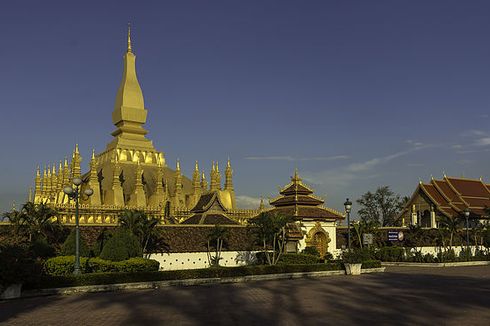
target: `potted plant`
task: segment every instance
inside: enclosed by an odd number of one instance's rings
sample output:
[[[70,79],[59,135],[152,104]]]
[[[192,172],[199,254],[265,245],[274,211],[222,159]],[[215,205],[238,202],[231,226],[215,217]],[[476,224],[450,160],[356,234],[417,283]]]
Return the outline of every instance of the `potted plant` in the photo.
[[[357,249],[352,249],[346,251],[342,253],[342,260],[344,264],[346,272],[346,275],[360,275],[361,273],[362,260],[363,256],[361,251]]]

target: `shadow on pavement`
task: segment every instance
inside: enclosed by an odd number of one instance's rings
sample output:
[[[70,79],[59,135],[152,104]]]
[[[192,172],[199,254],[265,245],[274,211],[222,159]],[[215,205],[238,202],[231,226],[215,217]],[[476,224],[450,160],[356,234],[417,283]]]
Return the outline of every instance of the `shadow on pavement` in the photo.
[[[314,325],[323,324],[364,324],[371,321],[380,324],[395,323],[399,325],[428,324],[440,323],[445,324],[457,323],[486,325],[490,317],[488,302],[490,291],[490,279],[473,276],[424,274],[423,270],[418,273],[397,273],[391,272],[353,277],[340,276],[321,278],[185,287],[169,287],[165,289],[76,295],[65,297],[34,298],[0,303],[0,322],[16,321],[20,323],[41,322],[58,324],[73,323],[108,324],[146,325],[163,323],[187,325],[228,324],[267,325],[290,324]],[[78,319],[59,311],[83,313]],[[488,273],[490,268],[484,268],[484,272]]]

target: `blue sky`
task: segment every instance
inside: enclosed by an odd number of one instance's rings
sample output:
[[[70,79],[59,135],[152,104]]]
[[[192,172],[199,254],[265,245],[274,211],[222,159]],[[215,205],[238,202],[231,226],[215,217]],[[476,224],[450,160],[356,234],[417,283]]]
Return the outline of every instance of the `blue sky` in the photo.
[[[488,165],[490,154],[489,104],[490,100],[490,3],[486,1],[114,1],[12,1],[3,4],[0,12],[1,48],[0,55],[0,149],[0,212],[9,209],[13,200],[22,203],[33,180],[36,166],[58,162],[71,152],[75,143],[79,143],[86,166],[92,148],[101,152],[112,137],[111,113],[121,76],[127,21],[132,22],[133,48],[137,58],[137,70],[148,110],[148,136],[159,150],[164,151],[169,165],[173,166],[179,157],[185,174],[190,176],[195,159],[209,172],[212,160],[219,160],[223,168],[229,155],[234,169],[234,182],[239,204],[244,207],[257,205],[257,198],[277,196],[277,187],[287,183],[295,167],[320,197],[326,197],[327,205],[340,210],[346,197],[355,199],[365,192],[386,184],[402,195],[410,195],[420,180],[448,175],[490,179]]]

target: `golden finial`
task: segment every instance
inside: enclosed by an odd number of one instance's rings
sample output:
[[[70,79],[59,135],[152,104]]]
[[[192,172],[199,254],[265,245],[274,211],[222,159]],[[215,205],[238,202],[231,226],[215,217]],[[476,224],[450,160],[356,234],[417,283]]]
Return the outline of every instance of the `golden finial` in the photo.
[[[128,53],[132,53],[131,40],[131,27],[130,22],[128,22],[128,26],[127,43],[127,51]]]
[[[67,169],[68,165],[68,160],[66,156],[65,155],[64,163],[64,167],[66,167]]]
[[[215,166],[215,162],[213,160],[212,163],[212,172],[215,172],[216,170]]]
[[[40,177],[40,167],[41,166],[37,165],[36,174],[36,176]]]
[[[227,163],[227,167],[230,168],[231,168],[230,158],[228,157]]]
[[[180,161],[181,160],[177,159],[176,167],[176,171],[180,171]]]
[[[195,164],[195,171],[199,171],[198,162],[196,159]]]
[[[202,172],[202,178],[201,176],[202,180],[206,180],[205,173],[206,172]]]
[[[63,165],[62,166],[62,162],[60,159],[59,166],[59,172],[61,173]]]
[[[33,196],[33,191],[32,187],[29,187],[28,201],[31,202],[33,202],[33,198],[32,194]]]
[[[216,161],[216,172],[219,173],[219,170],[218,161]]]
[[[53,175],[56,174],[56,164],[53,164],[52,167],[52,173]]]
[[[91,159],[94,160],[95,158],[95,149],[92,149],[92,155]]]

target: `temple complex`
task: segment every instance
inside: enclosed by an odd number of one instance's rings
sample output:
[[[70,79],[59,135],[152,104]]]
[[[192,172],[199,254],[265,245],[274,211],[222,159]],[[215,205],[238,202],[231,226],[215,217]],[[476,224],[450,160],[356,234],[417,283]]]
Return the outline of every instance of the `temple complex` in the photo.
[[[471,224],[482,223],[489,223],[489,213],[485,210],[490,207],[490,185],[485,183],[480,179],[473,179],[450,177],[444,175],[441,180],[433,179],[428,183],[420,182],[401,214],[403,227],[407,224],[418,225],[425,227],[436,228],[439,217],[462,218],[465,210],[469,209]]]
[[[155,148],[152,141],[146,137],[148,131],[144,128],[148,112],[144,102],[143,92],[139,84],[136,72],[136,57],[132,49],[130,29],[128,30],[127,41],[127,48],[124,58],[123,76],[116,97],[111,119],[116,128],[112,133],[113,138],[101,153],[92,152],[89,171],[82,174],[81,167],[82,156],[76,144],[70,162],[66,159],[58,165],[46,166],[41,173],[39,166],[36,171],[34,197],[29,199],[37,203],[48,203],[58,209],[61,221],[65,223],[74,223],[74,204],[63,191],[63,187],[70,185],[73,178],[82,178],[81,190],[89,188],[93,190],[93,196],[81,199],[80,224],[115,224],[121,209],[139,209],[159,218],[162,223],[178,223],[196,214],[196,210],[190,211],[199,203],[210,198],[209,193],[218,201],[229,218],[237,223],[257,213],[255,210],[237,210],[235,200],[235,195],[232,178],[233,172],[229,158],[226,164],[224,185],[222,185],[218,162],[213,162],[210,173],[209,186],[204,173],[196,161],[192,178],[185,177],[181,172],[179,159],[175,164],[175,169],[171,169],[167,164],[164,153]]]

